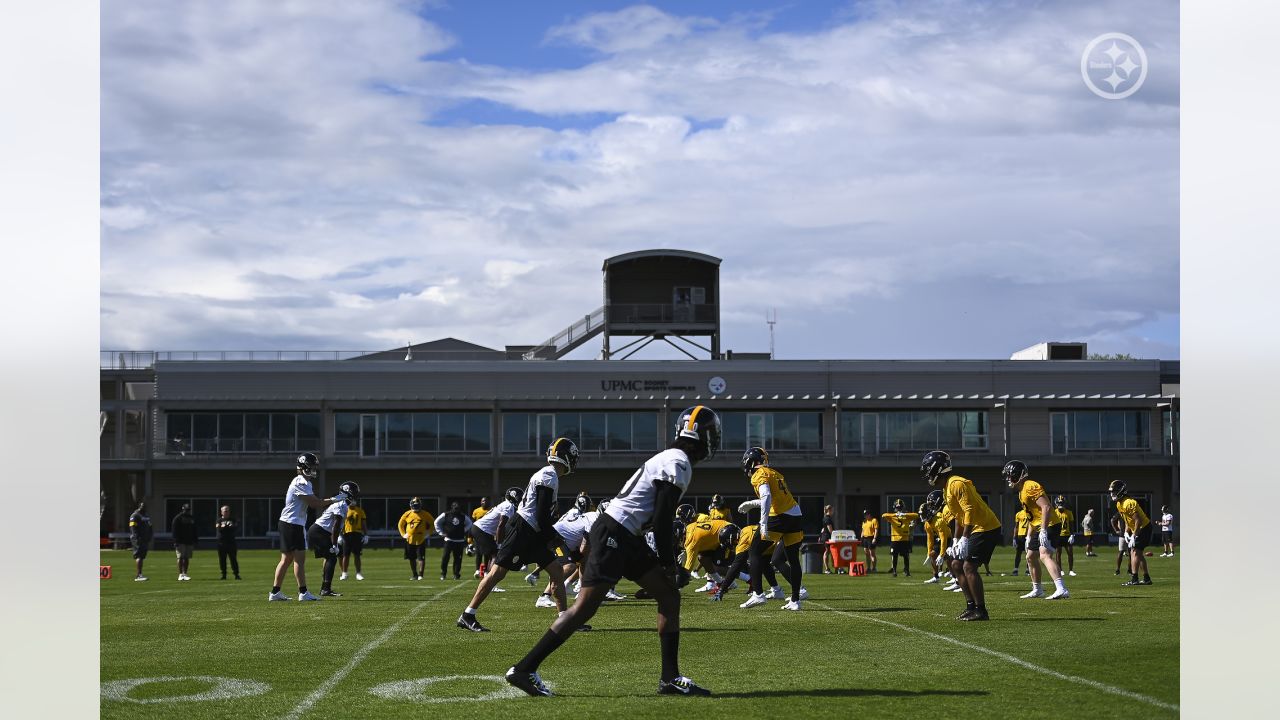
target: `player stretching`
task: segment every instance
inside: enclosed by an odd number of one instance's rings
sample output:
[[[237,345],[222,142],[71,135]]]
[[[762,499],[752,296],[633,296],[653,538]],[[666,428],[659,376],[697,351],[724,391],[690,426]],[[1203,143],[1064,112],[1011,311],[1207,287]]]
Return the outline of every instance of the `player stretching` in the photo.
[[[470,603],[456,621],[457,627],[475,632],[488,632],[476,618],[476,611],[493,589],[509,572],[527,564],[536,567],[546,566],[553,585],[556,607],[563,612],[567,605],[561,563],[551,563],[555,556],[553,550],[563,542],[554,527],[553,513],[557,505],[560,475],[570,475],[576,468],[579,457],[578,447],[570,440],[562,437],[553,441],[547,449],[547,465],[532,475],[528,483],[513,520],[514,527],[506,531],[498,550],[491,570],[480,582]]]
[[[580,592],[573,607],[559,616],[530,652],[506,673],[507,682],[533,696],[552,696],[537,671],[541,663],[567,640],[577,628],[591,618],[605,599],[606,592],[623,577],[635,581],[657,601],[658,615],[657,629],[660,641],[662,665],[658,694],[711,695],[710,691],[681,675],[678,668],[680,587],[688,582],[688,573],[676,563],[672,530],[675,510],[691,482],[693,464],[714,456],[721,440],[721,423],[716,413],[701,404],[683,411],[676,425],[675,438],[670,447],[651,458],[637,470],[594,523],[588,537],[588,554]],[[645,527],[653,525],[656,553],[644,541]]]
[[[760,503],[759,535],[750,552],[750,575],[752,588],[759,588],[763,562],[763,539],[773,540],[779,544],[789,569],[787,579],[791,589],[791,599],[782,606],[782,610],[797,611],[801,609],[802,570],[799,557],[799,549],[804,537],[802,513],[798,504],[788,487],[781,473],[769,466],[767,452],[761,447],[752,447],[745,452],[741,461],[743,472],[747,476]],[[740,607],[747,608],[762,604],[767,600],[762,593],[751,595]]]
[[[966,609],[956,618],[963,621],[989,621],[984,594],[983,584],[977,569],[989,561],[994,549],[1000,542],[1000,522],[979,494],[971,481],[953,472],[949,454],[935,450],[926,454],[922,460],[921,473],[930,486],[943,485],[943,495],[947,508],[956,519],[957,529],[956,543],[950,552],[952,572],[966,598]]]
[[[1110,483],[1109,493],[1124,524],[1126,541],[1129,546],[1131,579],[1121,586],[1152,585],[1143,551],[1151,541],[1152,528],[1149,518],[1135,499],[1128,495],[1127,486],[1123,481],[1115,480]],[[1142,575],[1142,580],[1137,579],[1140,570]]]
[[[892,576],[896,577],[899,558],[903,560],[905,576],[910,578],[910,558],[912,542],[911,537],[911,528],[920,517],[918,513],[906,512],[905,500],[899,498],[894,501],[893,513],[883,513],[882,518],[890,525],[891,539]]]
[[[1029,472],[1025,463],[1013,459],[1004,466],[1002,474],[1009,488],[1017,492],[1020,504],[1031,520],[1026,543],[1028,570],[1032,580],[1032,591],[1020,597],[1026,599],[1046,597],[1041,585],[1040,563],[1043,563],[1055,585],[1055,591],[1045,599],[1051,600],[1067,599],[1070,595],[1063,581],[1061,567],[1055,556],[1055,543],[1061,542],[1061,525],[1052,521],[1059,519],[1050,505],[1043,487],[1037,482],[1029,478]]]

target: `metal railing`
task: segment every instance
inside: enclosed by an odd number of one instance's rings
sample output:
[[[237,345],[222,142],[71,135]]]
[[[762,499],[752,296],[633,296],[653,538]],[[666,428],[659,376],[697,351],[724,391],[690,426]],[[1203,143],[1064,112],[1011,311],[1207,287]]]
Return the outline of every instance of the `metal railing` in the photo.
[[[604,322],[604,309],[603,305],[569,326],[544,342],[525,352],[523,356],[525,360],[532,360],[547,356],[558,357],[561,350],[571,345],[577,340],[588,338],[600,329]]]
[[[659,323],[663,324],[684,323],[711,324],[716,322],[718,306],[713,304],[610,304],[608,308],[608,319],[611,324],[638,324]]]
[[[238,351],[232,350],[198,351],[100,351],[100,369],[150,369],[158,362],[280,361],[323,361],[346,360],[386,352],[382,350],[345,351],[337,350],[254,350]]]

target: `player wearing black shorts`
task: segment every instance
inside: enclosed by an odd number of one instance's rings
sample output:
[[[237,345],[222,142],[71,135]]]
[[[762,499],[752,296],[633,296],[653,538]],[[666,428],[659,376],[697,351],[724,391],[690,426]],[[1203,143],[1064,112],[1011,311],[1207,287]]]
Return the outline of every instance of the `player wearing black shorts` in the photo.
[[[689,581],[689,572],[677,563],[673,527],[675,511],[692,478],[692,465],[714,455],[720,444],[721,422],[713,411],[702,405],[685,410],[677,421],[674,440],[669,448],[657,454],[636,471],[597,519],[589,532],[586,563],[582,573],[582,588],[573,607],[560,615],[529,653],[506,672],[507,682],[533,696],[551,696],[537,671],[541,663],[596,613],[612,586],[624,577],[636,582],[657,601],[662,668],[657,693],[679,695],[711,695],[709,691],[679,673],[678,667],[680,588]],[[644,539],[646,528],[652,527],[655,547],[651,549]]]
[[[319,510],[325,509],[335,502],[348,499],[342,491],[335,497],[322,500],[315,495],[311,482],[319,473],[319,460],[312,452],[299,455],[296,461],[297,474],[286,492],[285,503],[278,525],[281,545],[281,558],[275,570],[274,579],[269,601],[287,601],[292,599],[282,594],[281,587],[286,570],[292,565],[297,582],[300,601],[315,601],[320,599],[309,592],[306,586],[305,572],[306,544],[304,527],[307,507]]]
[[[930,486],[942,485],[944,502],[950,514],[954,516],[957,528],[956,542],[948,552],[951,562],[951,570],[966,598],[966,609],[956,618],[963,621],[989,621],[981,577],[977,571],[980,566],[988,563],[994,550],[1001,542],[1000,522],[978,493],[972,482],[953,471],[949,454],[935,450],[926,454],[922,460],[921,471],[923,477]]]
[[[359,497],[359,486],[354,482],[344,482],[340,487],[342,497],[325,509],[317,520],[307,531],[307,540],[314,552],[315,558],[323,560],[321,597],[340,597],[340,594],[332,590],[332,583],[335,570],[338,561],[339,543],[345,524],[345,518],[349,507],[347,499]]]

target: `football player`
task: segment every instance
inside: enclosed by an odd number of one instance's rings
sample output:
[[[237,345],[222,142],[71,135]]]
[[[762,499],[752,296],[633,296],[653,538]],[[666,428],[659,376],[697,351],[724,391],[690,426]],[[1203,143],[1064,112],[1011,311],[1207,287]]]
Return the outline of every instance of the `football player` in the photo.
[[[880,521],[867,509],[863,509],[860,540],[868,563],[867,572],[876,573],[876,553],[875,549]]]
[[[1002,474],[1008,487],[1016,493],[1022,508],[1030,518],[1026,538],[1026,553],[1029,573],[1032,580],[1032,590],[1021,597],[1025,599],[1045,597],[1041,582],[1041,562],[1055,584],[1055,591],[1045,599],[1054,600],[1070,598],[1070,594],[1064,583],[1061,568],[1056,559],[1055,543],[1062,543],[1061,518],[1050,505],[1045,491],[1042,485],[1029,477],[1028,467],[1022,461],[1012,460],[1003,467]]]
[[[314,493],[312,482],[317,476],[320,466],[318,458],[312,453],[307,452],[298,456],[296,462],[296,475],[286,491],[284,507],[278,523],[281,545],[281,558],[275,570],[269,601],[289,601],[290,597],[282,594],[281,587],[286,569],[292,564],[298,587],[298,601],[315,601],[320,599],[307,590],[305,574],[306,538],[305,525],[307,507],[321,511],[336,502],[346,500],[347,496],[341,492],[331,498],[321,500]]]
[[[143,573],[143,564],[148,553],[153,534],[153,527],[149,516],[146,511],[146,504],[141,500],[129,519],[130,542],[136,570],[135,581],[147,581],[148,579]]]
[[[441,581],[446,579],[449,560],[453,556],[453,572],[455,580],[459,581],[463,554],[473,523],[471,519],[463,512],[459,503],[453,502],[447,511],[436,518],[434,525],[435,530],[444,540],[441,564]]]
[[[910,558],[912,542],[911,537],[911,528],[920,517],[918,513],[906,511],[905,501],[901,498],[897,498],[893,504],[894,513],[884,513],[881,517],[889,524],[891,532],[891,540],[892,576],[896,577],[899,558],[903,559],[905,576],[910,578]]]
[[[398,531],[405,542],[404,556],[411,568],[411,580],[422,580],[425,570],[425,559],[427,538],[431,533],[434,526],[434,516],[424,509],[420,497],[411,498],[409,509],[404,512],[398,522]]]
[[[550,562],[555,558],[554,550],[564,542],[555,530],[553,514],[556,507],[561,475],[567,476],[576,469],[579,459],[579,450],[571,440],[560,436],[548,446],[545,466],[531,476],[512,520],[513,527],[504,533],[491,569],[480,582],[470,603],[456,621],[457,627],[474,632],[489,631],[477,620],[476,611],[492,590],[509,572],[525,565],[546,566],[553,585],[555,605],[563,613],[567,606],[563,566],[559,563]]]
[[[523,488],[511,487],[505,491],[503,501],[489,510],[473,523],[471,534],[476,546],[476,554],[478,565],[476,577],[483,577],[492,567],[492,561],[506,526],[510,519],[515,513],[515,509],[520,503],[523,496]],[[493,592],[504,592],[499,588],[495,587]]]
[[[791,599],[781,607],[785,610],[796,611],[801,610],[800,599],[802,572],[799,556],[799,549],[804,537],[803,518],[799,505],[790,491],[782,474],[769,466],[768,453],[761,447],[751,447],[744,454],[741,461],[743,472],[747,476],[760,503],[760,531],[750,555],[750,572],[752,588],[759,588],[763,562],[763,539],[775,540],[781,547],[789,567],[788,581],[791,587]],[[752,607],[766,602],[761,592],[752,596],[742,607]]]
[[[1061,557],[1064,546],[1068,556],[1067,576],[1076,576],[1074,569],[1074,558],[1073,547],[1075,540],[1074,530],[1075,526],[1075,516],[1073,511],[1068,508],[1066,499],[1064,495],[1057,495],[1054,501],[1054,506],[1061,521],[1060,539],[1057,543],[1056,559],[1060,568],[1062,566]]]
[[[1023,563],[1027,563],[1027,572],[1030,576],[1030,563],[1026,555],[1026,541],[1028,532],[1030,528],[1030,515],[1026,510],[1020,507],[1015,516],[1015,529],[1013,541],[1015,552],[1013,559],[1014,566],[1011,575],[1019,576],[1019,568]]]
[[[1110,484],[1108,492],[1124,524],[1125,538],[1129,546],[1130,564],[1130,580],[1121,586],[1152,585],[1143,549],[1151,542],[1152,528],[1149,518],[1136,500],[1128,495],[1126,483],[1120,480],[1113,480]],[[1137,579],[1140,571],[1142,575],[1142,580]]]
[[[971,481],[953,471],[949,454],[936,449],[924,455],[921,466],[922,477],[931,486],[942,486],[944,500],[957,525],[955,546],[951,549],[951,570],[966,598],[966,609],[956,618],[963,621],[989,621],[981,577],[977,571],[979,566],[988,562],[995,548],[1000,542],[1000,522],[979,494]]]
[[[945,545],[942,540],[938,526],[935,522],[938,518],[938,512],[942,499],[940,491],[932,491],[918,508],[917,513],[921,517],[925,534],[927,557],[926,561],[932,572],[931,578],[925,581],[924,584],[933,584],[939,582],[939,565],[938,560]]]
[[[712,694],[678,671],[680,607],[679,588],[688,582],[688,572],[676,563],[673,529],[675,510],[691,482],[693,464],[712,458],[720,445],[721,421],[712,409],[700,405],[683,410],[676,424],[675,437],[669,448],[655,455],[637,470],[596,520],[588,536],[588,553],[580,592],[573,607],[559,616],[528,654],[506,672],[507,682],[533,696],[551,696],[537,672],[540,664],[596,613],[608,590],[624,577],[635,581],[657,601],[659,639],[662,663],[658,694],[708,695]],[[646,527],[652,524],[656,551],[649,548],[643,538]]]
[[[344,530],[340,563],[341,571],[340,580],[346,580],[348,576],[349,560],[353,555],[355,559],[356,580],[364,580],[362,573],[362,548],[370,542],[366,530],[367,516],[358,498],[352,498],[349,502],[349,506],[344,523]]]
[[[723,520],[730,524],[736,524],[732,509],[728,506],[723,495],[717,493],[713,495],[709,504],[707,515],[712,520]]]
[[[726,521],[717,519],[713,520],[688,522],[677,509],[677,519],[684,524],[684,569],[691,571],[700,563],[708,569],[706,584],[694,592],[706,592],[712,590],[722,582],[720,572],[724,569],[720,538],[720,532],[731,524]],[[692,506],[683,504],[681,508],[688,508],[686,515],[692,515]]]
[[[475,557],[475,571],[473,577],[478,578],[483,575],[482,566],[484,559],[481,555],[476,552],[474,538],[468,533],[466,553]],[[473,525],[481,519],[489,510],[489,501],[487,497],[482,497],[479,502],[479,505],[471,511],[471,518]]]
[[[359,497],[359,486],[353,480],[340,484],[340,495],[346,496],[329,505],[307,531],[307,539],[314,552],[316,559],[323,559],[321,597],[338,597],[341,595],[332,590],[333,575],[338,561],[339,546],[349,506],[348,500]]]
[[[1094,515],[1094,510],[1091,508],[1086,511],[1086,515],[1081,520],[1081,528],[1084,538],[1085,543],[1086,557],[1098,557],[1094,550],[1094,530],[1097,522]]]
[[[725,572],[723,582],[708,596],[711,601],[721,601],[739,579],[750,579],[742,573],[748,566],[751,546],[757,541],[759,525],[750,523],[740,530],[736,525],[730,525],[722,529],[720,539],[722,547],[733,552],[733,558]],[[766,599],[781,599],[785,596],[777,581],[774,563],[767,563],[762,568],[762,578],[770,584],[771,592],[763,594]],[[739,512],[746,513],[758,506],[759,500],[753,500],[739,506]],[[768,552],[776,547],[776,542],[766,539],[763,543],[763,551]],[[761,594],[759,586],[754,587],[748,586],[749,596]],[[808,599],[807,590],[802,588],[801,599]]]
[[[1166,505],[1161,507],[1161,518],[1159,522],[1162,538],[1162,547],[1163,551],[1161,557],[1174,557],[1173,533],[1172,531],[1173,525],[1173,516]]]

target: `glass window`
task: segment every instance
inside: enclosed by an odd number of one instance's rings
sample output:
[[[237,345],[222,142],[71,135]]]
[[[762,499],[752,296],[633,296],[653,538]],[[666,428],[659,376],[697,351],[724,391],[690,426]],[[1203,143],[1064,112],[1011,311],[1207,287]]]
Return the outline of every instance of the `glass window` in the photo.
[[[219,512],[219,503],[217,498],[196,498],[191,500],[192,513],[196,523],[197,535],[202,538],[214,536],[215,532],[213,527]],[[237,517],[234,513],[238,508],[233,505],[233,517]]]
[[[1101,447],[1108,449],[1122,449],[1126,447],[1126,417],[1130,413],[1114,412],[1101,412],[1100,416],[1101,430]]]
[[[1072,447],[1078,449],[1098,449],[1100,445],[1101,430],[1100,413],[1096,411],[1079,411],[1074,414],[1074,429]]]
[[[252,452],[266,453],[271,451],[270,434],[270,416],[265,413],[249,413],[244,416],[246,449]]]
[[[549,445],[551,441],[558,437],[564,437],[568,438],[581,446],[581,440],[580,417],[579,413],[555,413],[555,428],[554,433],[555,437],[550,438],[545,445]],[[539,447],[539,451],[545,448]]]
[[[746,447],[762,447],[769,449],[770,446],[766,439],[769,435],[766,420],[766,414],[762,413],[748,413],[746,416],[746,432],[745,437],[746,443]]]
[[[510,453],[522,453],[531,451],[533,444],[530,423],[531,414],[527,413],[502,413],[503,431],[503,452]]]
[[[861,437],[861,428],[862,412],[841,412],[841,425],[840,430],[841,446],[846,452],[855,453],[860,453],[862,448]]]
[[[271,415],[272,430],[271,428],[272,448],[274,452],[294,452],[296,448],[296,416],[292,414],[276,413]]]
[[[580,436],[576,441],[580,449],[584,451],[599,451],[605,449],[605,440],[607,432],[607,413],[589,412],[580,414]]]
[[[360,430],[359,415],[355,413],[335,413],[334,417],[335,435],[335,441],[334,450],[336,454],[354,454],[359,452],[360,444]]]
[[[799,427],[799,438],[798,449],[803,450],[820,450],[822,446],[822,413],[800,413],[798,417]]]
[[[191,450],[192,426],[192,415],[188,413],[173,413],[166,416],[166,435],[169,452],[182,452]]]
[[[880,413],[880,421],[879,425],[881,434],[880,446],[888,451],[899,451],[912,449],[911,442],[912,432],[911,413],[903,412]]]
[[[772,445],[770,449],[785,450],[798,450],[798,442],[799,428],[798,413],[786,412],[784,413],[772,413],[773,421]]]
[[[435,413],[412,413],[412,448],[414,452],[435,452],[439,450],[438,436],[439,432],[439,416]]]
[[[244,422],[244,414],[236,413],[224,413],[219,415],[218,440],[218,451],[223,452],[242,452],[244,448],[243,442]]]
[[[987,412],[983,411],[964,412],[959,414],[964,449],[984,449],[988,447]]]
[[[945,439],[939,435],[942,424],[937,416],[941,413],[931,411],[927,412],[911,412],[912,436],[911,449],[946,447],[960,447],[960,437],[958,425],[954,418],[954,413],[946,413],[952,417]]]
[[[631,433],[632,427],[632,413],[607,413],[607,428],[608,432],[607,449],[613,451],[627,451],[632,449]]]
[[[387,413],[383,419],[383,448],[384,452],[401,453],[412,451],[413,417],[408,413]]]
[[[1068,418],[1066,413],[1050,413],[1051,425],[1051,453],[1056,454],[1063,454],[1067,452],[1068,444]]]
[[[196,452],[211,452],[216,451],[217,437],[217,415],[209,413],[193,414],[193,447]]]
[[[245,498],[244,503],[244,513],[242,523],[242,535],[250,537],[260,537],[265,535],[269,529],[274,529],[269,510],[269,500],[265,498]]]
[[[100,383],[100,400],[115,400],[119,399],[119,394],[117,384],[115,380],[102,380]]]
[[[465,428],[465,421],[462,413],[439,413],[440,426],[439,449],[446,452],[465,450],[464,438]]]
[[[366,510],[366,526],[369,531],[378,530],[397,529],[393,526],[400,516],[400,512],[397,512],[391,525],[388,524],[387,502],[385,498],[363,498],[360,505]]]
[[[632,438],[632,450],[656,450],[658,446],[657,419],[658,414],[654,412],[635,412],[631,414]]]
[[[320,451],[321,422],[319,413],[299,413],[297,417],[298,438],[297,451]]]
[[[723,428],[722,447],[731,450],[746,450],[746,420],[747,414],[742,412],[726,412],[721,415]]]
[[[1149,430],[1150,414],[1145,411],[1135,411],[1129,414],[1129,420],[1126,424],[1127,433],[1125,447],[1131,449],[1148,449],[1150,445],[1150,434]]]
[[[491,447],[491,415],[487,413],[467,413],[466,418],[466,450],[473,452],[488,452]]]

